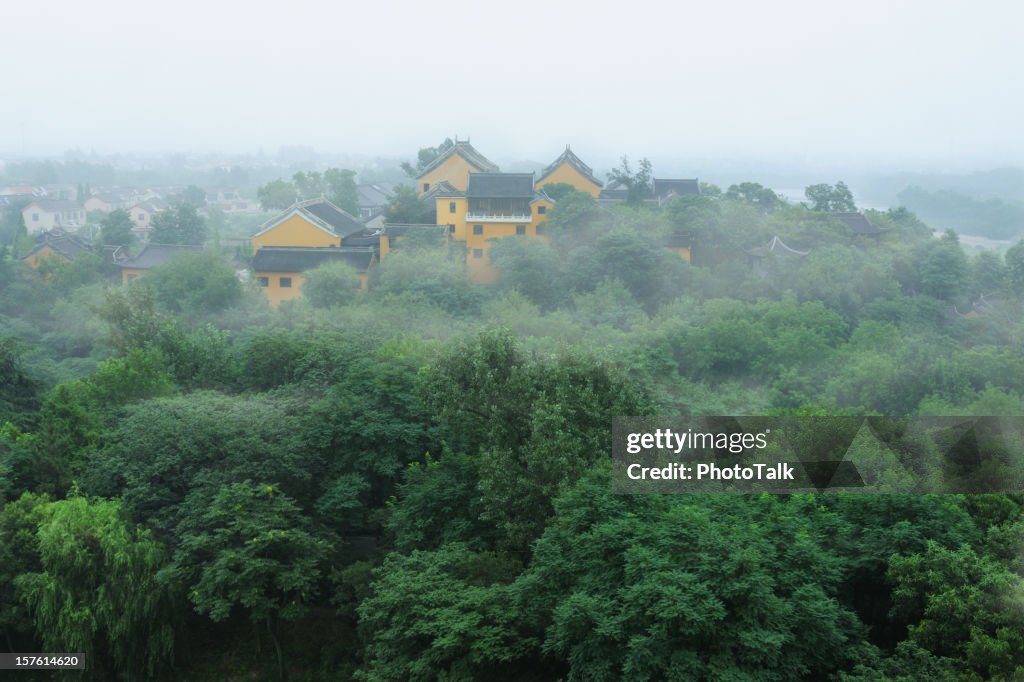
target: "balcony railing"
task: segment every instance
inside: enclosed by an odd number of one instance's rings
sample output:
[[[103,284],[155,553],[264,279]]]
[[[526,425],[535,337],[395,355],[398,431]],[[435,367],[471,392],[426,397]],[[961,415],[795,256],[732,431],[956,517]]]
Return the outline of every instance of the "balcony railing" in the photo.
[[[466,222],[511,223],[529,223],[533,217],[529,213],[525,214],[495,214],[473,213],[467,213],[466,218]]]

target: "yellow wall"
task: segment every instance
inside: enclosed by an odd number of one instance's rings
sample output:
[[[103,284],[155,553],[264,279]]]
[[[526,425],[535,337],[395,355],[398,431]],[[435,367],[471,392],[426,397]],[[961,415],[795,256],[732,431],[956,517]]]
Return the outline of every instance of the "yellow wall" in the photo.
[[[436,221],[439,226],[455,225],[454,232],[451,233],[451,238],[462,241],[466,240],[466,215],[468,211],[468,201],[465,197],[447,198],[440,197],[436,199]],[[455,204],[455,212],[451,211],[452,204]]]
[[[454,225],[454,230],[451,234],[451,240],[464,242],[467,249],[467,267],[471,280],[478,283],[495,283],[499,272],[491,265],[488,253],[494,240],[517,235],[516,230],[517,223],[501,223],[467,221],[468,201],[465,197],[453,198],[444,198],[438,197],[436,201],[437,225]],[[525,237],[539,238],[547,242],[547,237],[537,233],[537,226],[546,220],[554,204],[546,199],[531,203],[531,220],[525,224]],[[473,228],[477,225],[482,226],[482,234],[476,235]],[[547,213],[541,214],[538,210],[541,206],[545,207]],[[451,203],[455,203],[455,212],[450,211]],[[479,257],[475,255],[475,249],[480,251]]]
[[[276,307],[283,301],[300,297],[303,280],[302,273],[268,272],[256,272],[253,274],[255,281],[259,282],[259,278],[264,277],[268,278],[268,286],[262,288],[272,306]],[[283,276],[291,278],[291,287],[285,288],[280,286],[280,280]]]
[[[417,178],[417,189],[421,195],[424,194],[440,182],[446,180],[452,185],[461,191],[465,191],[468,186],[468,174],[474,172],[479,172],[477,168],[473,166],[459,154],[453,153],[440,165],[425,175]],[[429,184],[428,188],[424,191],[424,184]]]
[[[268,286],[262,288],[272,307],[276,307],[283,301],[301,297],[301,288],[304,281],[303,273],[271,272],[253,272],[254,281],[259,282],[259,278],[264,277],[268,278]],[[358,275],[360,283],[359,290],[365,292],[368,288],[368,274],[361,271]],[[291,277],[291,287],[286,288],[280,286],[280,277]]]
[[[127,284],[131,280],[145,273],[145,269],[129,268],[122,268],[121,272],[122,280],[122,284]]]
[[[583,175],[567,162],[563,162],[556,169],[535,184],[537,190],[548,184],[563,183],[571,185],[578,190],[584,192],[591,194],[595,199],[600,193],[601,187]]]
[[[67,263],[71,260],[56,252],[48,245],[47,245],[31,256],[25,258],[24,262],[32,268],[37,268],[45,261],[49,261],[54,260],[58,262]]]
[[[263,246],[320,247],[341,246],[341,237],[329,234],[300,214],[296,214],[264,233],[251,238],[254,255]]]
[[[688,263],[692,262],[691,261],[691,252],[689,247],[666,247],[670,250],[678,254],[682,259]]]

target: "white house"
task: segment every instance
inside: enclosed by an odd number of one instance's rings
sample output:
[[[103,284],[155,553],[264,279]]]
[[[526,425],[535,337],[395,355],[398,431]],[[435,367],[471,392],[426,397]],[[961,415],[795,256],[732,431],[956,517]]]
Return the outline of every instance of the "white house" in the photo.
[[[75,201],[52,199],[36,199],[25,207],[22,211],[22,215],[29,234],[34,234],[59,227],[64,228],[78,228],[86,223],[86,212],[84,207]]]

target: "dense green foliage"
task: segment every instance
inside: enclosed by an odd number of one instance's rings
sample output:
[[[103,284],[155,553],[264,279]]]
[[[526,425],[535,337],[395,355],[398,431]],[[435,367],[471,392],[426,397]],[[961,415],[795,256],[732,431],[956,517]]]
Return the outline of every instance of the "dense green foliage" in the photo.
[[[329,168],[322,173],[318,171],[300,171],[295,173],[290,181],[280,179],[269,182],[258,189],[257,195],[263,210],[281,210],[287,208],[297,201],[301,201],[323,197],[328,199],[340,208],[355,216],[359,215],[359,203],[358,190],[355,180],[356,172],[347,169]]]
[[[898,200],[939,228],[953,229],[967,234],[983,236],[995,239],[1010,239],[1019,237],[1024,229],[1024,205],[1019,201],[1005,201],[999,198],[980,199],[952,190],[945,189],[931,192],[918,186],[910,186],[900,192]]]
[[[605,206],[562,186],[541,240],[507,238],[489,250],[500,277],[493,288],[470,284],[459,245],[410,236],[372,272],[369,292],[356,293],[350,269],[330,266],[308,273],[303,298],[272,309],[215,255],[186,255],[121,288],[110,287],[96,264],[36,273],[3,255],[0,277],[0,643],[12,651],[87,651],[91,679],[526,680],[1015,680],[1024,675],[1024,625],[1020,610],[1024,500],[1019,496],[624,496],[610,493],[610,418],[630,414],[1019,414],[1023,408],[1024,243],[999,253],[969,253],[952,232],[940,238],[905,208],[867,214],[886,231],[875,241],[856,238],[829,211],[847,207],[845,185],[825,186],[818,209],[792,204],[758,183],[741,183],[663,206]],[[774,235],[805,256],[763,255]],[[667,248],[685,237],[692,246],[693,264]],[[291,189],[316,192],[305,175]]]

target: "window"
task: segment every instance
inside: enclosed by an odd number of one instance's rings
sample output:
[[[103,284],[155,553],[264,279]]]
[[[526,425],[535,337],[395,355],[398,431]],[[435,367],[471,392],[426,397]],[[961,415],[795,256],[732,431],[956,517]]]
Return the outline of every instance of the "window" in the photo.
[[[428,192],[429,188],[429,183],[423,183],[423,191],[424,193]]]
[[[259,286],[264,287],[268,287],[269,285],[269,278],[264,276],[265,277],[258,277],[257,280]]]
[[[292,277],[280,277],[280,288],[292,288]]]
[[[140,222],[144,222],[146,219],[146,217],[145,213],[139,213],[138,215],[138,219]]]
[[[473,258],[478,259],[482,258],[483,256],[483,250],[481,249],[474,249],[473,252]]]
[[[451,213],[455,213],[456,211],[456,202],[452,201],[453,202],[449,202],[449,212]]]
[[[525,235],[526,233],[526,226],[524,225],[516,225],[516,234],[519,235]]]
[[[538,206],[538,214],[546,214],[546,211],[547,207],[545,206]]]
[[[457,227],[453,224],[449,224],[448,227],[448,231],[451,235],[452,234],[455,232],[455,227]]]
[[[481,225],[474,225],[473,228],[473,234],[476,235],[482,235],[483,233],[483,226]]]

